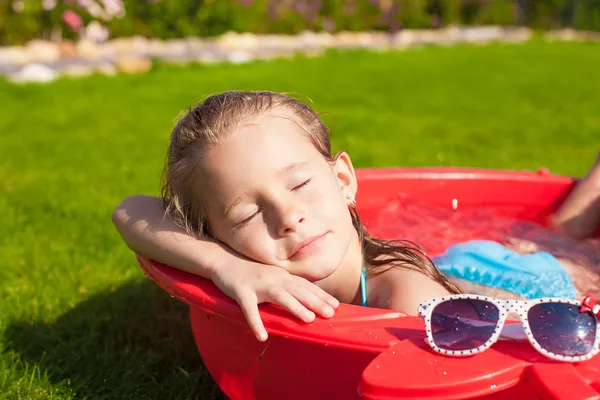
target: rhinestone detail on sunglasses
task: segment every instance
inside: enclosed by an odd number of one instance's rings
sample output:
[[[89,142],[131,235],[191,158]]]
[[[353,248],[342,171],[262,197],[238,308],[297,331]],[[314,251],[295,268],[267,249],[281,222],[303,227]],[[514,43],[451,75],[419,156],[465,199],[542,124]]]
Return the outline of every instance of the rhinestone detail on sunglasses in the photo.
[[[429,300],[421,303],[419,307],[419,314],[425,322],[427,338],[426,340],[433,350],[439,353],[452,356],[469,356],[485,351],[499,339],[502,339],[501,334],[508,314],[512,312],[518,315],[521,321],[524,332],[528,340],[538,352],[554,360],[568,362],[575,362],[588,360],[599,353],[600,333],[600,325],[598,318],[600,307],[592,296],[587,296],[581,301],[556,298],[547,298],[531,300],[502,300],[484,296],[464,294],[459,294]],[[550,351],[542,346],[532,331],[532,325],[541,330],[548,326],[548,332],[539,334],[543,340],[547,340],[546,346],[550,347],[556,343],[549,341],[556,338],[547,336],[552,329],[560,331],[561,326],[555,326],[551,323],[541,326],[539,322],[531,323],[528,318],[529,311],[539,305],[548,305],[541,310],[546,311],[548,317],[561,317],[569,321],[573,321],[573,316],[587,313],[588,324],[594,328],[593,337],[588,338],[591,344],[582,342],[587,336],[576,320],[568,329],[578,328],[576,339],[566,337],[564,344],[574,340],[588,349],[585,353],[576,355],[559,354],[559,351]],[[472,348],[450,349],[445,349],[436,342],[434,335],[438,332],[442,337],[451,329],[446,325],[446,331],[438,331],[434,330],[434,325],[445,318],[448,322],[456,325],[450,333],[462,337],[472,335],[466,338],[475,341],[478,335],[485,334],[485,340],[480,340],[481,344]],[[463,322],[458,312],[454,316],[443,312],[436,313],[437,322],[433,321],[435,308],[445,303],[446,308],[451,309],[451,300],[461,300],[457,304],[472,306],[471,312],[476,311],[480,319],[476,320],[463,317]],[[486,317],[486,312],[493,317],[487,321],[481,318]],[[487,310],[478,310],[475,304],[482,306]],[[540,321],[546,314],[540,313],[538,317]],[[575,310],[570,307],[565,308],[561,305],[574,306]],[[562,309],[564,315],[558,315]],[[560,343],[558,347],[562,349]]]

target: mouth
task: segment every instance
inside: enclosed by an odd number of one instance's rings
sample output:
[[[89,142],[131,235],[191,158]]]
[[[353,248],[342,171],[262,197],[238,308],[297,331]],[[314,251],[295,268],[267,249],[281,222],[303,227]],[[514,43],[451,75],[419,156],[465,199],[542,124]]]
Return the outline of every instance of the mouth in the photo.
[[[291,256],[289,258],[290,261],[298,260],[309,254],[317,248],[322,239],[326,236],[328,232],[326,232],[320,235],[313,236],[302,241],[295,246]]]

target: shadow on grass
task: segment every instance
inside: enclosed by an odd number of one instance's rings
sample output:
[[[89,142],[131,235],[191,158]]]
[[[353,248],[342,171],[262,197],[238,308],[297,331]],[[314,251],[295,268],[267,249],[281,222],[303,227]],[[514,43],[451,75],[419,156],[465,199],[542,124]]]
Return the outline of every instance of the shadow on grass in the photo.
[[[5,333],[8,346],[25,360],[38,365],[55,384],[67,384],[75,393],[75,398],[117,399],[222,399],[222,394],[204,367],[193,340],[187,306],[172,298],[150,281],[144,281],[129,283],[113,291],[104,292],[89,298],[53,322],[16,323],[9,326]]]

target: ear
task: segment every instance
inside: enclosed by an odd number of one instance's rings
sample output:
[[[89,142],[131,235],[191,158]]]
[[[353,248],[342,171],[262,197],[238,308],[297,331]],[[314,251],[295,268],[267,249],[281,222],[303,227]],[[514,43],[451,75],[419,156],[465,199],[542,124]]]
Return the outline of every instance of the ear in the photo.
[[[344,197],[352,199],[356,197],[358,186],[355,171],[350,158],[348,154],[344,152],[340,152],[334,157],[332,169]]]

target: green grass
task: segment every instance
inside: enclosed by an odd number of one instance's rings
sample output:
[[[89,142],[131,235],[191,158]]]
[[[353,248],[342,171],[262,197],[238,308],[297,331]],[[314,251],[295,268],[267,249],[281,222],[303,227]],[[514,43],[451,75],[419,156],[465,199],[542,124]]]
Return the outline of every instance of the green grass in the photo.
[[[349,151],[357,167],[376,166],[449,165],[533,170],[543,166],[561,174],[580,175],[590,166],[600,146],[600,45],[581,43],[535,43],[478,47],[429,48],[384,54],[366,52],[330,53],[325,58],[285,60],[244,65],[194,66],[184,68],[160,66],[147,75],[60,80],[49,85],[16,86],[0,80],[0,304],[0,399],[163,399],[211,398],[216,389],[194,348],[185,306],[169,297],[146,279],[112,226],[110,214],[120,200],[131,193],[157,193],[170,128],[179,111],[209,93],[230,89],[265,89],[296,92],[309,96],[332,129],[334,146]]]

